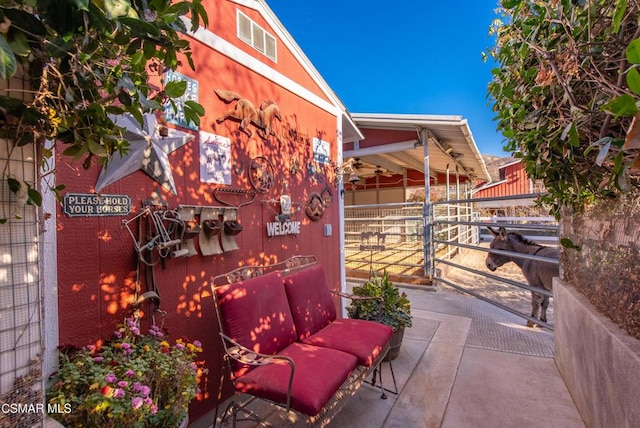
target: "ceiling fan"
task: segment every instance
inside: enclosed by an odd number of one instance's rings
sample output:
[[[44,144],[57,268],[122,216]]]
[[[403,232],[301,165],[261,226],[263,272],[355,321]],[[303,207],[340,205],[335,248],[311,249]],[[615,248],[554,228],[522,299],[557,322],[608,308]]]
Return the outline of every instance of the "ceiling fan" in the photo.
[[[374,165],[367,162],[363,162],[358,158],[354,158],[352,165],[353,168],[357,173],[360,177],[368,177],[384,175],[385,176],[390,176],[391,174],[388,170],[384,169],[379,165]]]
[[[353,169],[358,170],[364,167],[364,163],[360,162],[360,158],[352,158],[352,162],[353,161],[351,165]]]
[[[385,169],[383,169],[379,166],[376,166],[376,169],[374,170],[374,174],[378,176],[392,177],[390,176],[394,175],[389,171]]]

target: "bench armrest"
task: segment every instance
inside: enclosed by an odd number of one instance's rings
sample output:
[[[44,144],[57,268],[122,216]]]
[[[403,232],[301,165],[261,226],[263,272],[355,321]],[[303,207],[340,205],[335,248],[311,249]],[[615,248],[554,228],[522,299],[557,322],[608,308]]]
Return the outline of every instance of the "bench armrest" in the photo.
[[[224,334],[219,332],[225,343],[225,352],[228,357],[240,363],[255,366],[260,366],[272,364],[282,361],[287,363],[290,368],[290,372],[287,395],[287,411],[290,407],[291,393],[293,378],[295,371],[295,364],[292,358],[282,355],[275,355],[261,354],[243,346]]]

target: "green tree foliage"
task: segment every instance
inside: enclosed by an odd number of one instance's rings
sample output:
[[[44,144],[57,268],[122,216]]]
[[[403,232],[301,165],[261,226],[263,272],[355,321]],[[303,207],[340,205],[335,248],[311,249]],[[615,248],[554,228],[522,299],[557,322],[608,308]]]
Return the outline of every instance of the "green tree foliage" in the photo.
[[[489,53],[497,63],[489,89],[499,129],[506,138],[505,149],[520,157],[530,178],[543,180],[548,190],[542,201],[548,203],[557,217],[563,205],[579,210],[589,203],[602,198],[610,198],[639,186],[637,165],[638,157],[637,147],[629,139],[640,93],[640,53],[639,0],[502,0],[498,11],[501,17],[494,22],[490,30],[496,37],[496,44]]]
[[[29,80],[25,91],[5,91],[0,96],[0,137],[14,140],[17,145],[38,144],[44,157],[52,156],[41,144],[46,140],[54,140],[64,155],[83,161],[85,167],[89,167],[95,159],[104,166],[114,154],[123,154],[129,145],[123,138],[123,132],[108,117],[129,112],[141,122],[143,113],[160,110],[163,104],[181,96],[186,88],[185,82],[162,82],[165,71],[176,70],[183,60],[194,70],[189,41],[182,36],[190,22],[191,26],[207,25],[207,15],[201,0],[183,1],[157,0],[0,0],[0,79],[19,77]],[[184,107],[186,118],[197,124],[204,112],[201,105],[190,101]]]

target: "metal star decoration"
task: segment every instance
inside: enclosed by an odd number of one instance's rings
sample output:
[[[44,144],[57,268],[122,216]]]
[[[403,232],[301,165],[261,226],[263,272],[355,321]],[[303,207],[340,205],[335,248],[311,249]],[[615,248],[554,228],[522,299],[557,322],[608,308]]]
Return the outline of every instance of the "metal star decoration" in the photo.
[[[128,114],[110,117],[116,125],[126,129],[124,137],[130,144],[129,151],[122,157],[115,156],[107,167],[103,168],[99,176],[94,190],[98,192],[105,187],[141,169],[154,180],[173,193],[177,194],[167,154],[171,153],[194,139],[194,135],[170,128],[165,128],[166,136],[160,134],[160,127],[154,114],[148,113],[143,116],[143,127],[133,116]]]

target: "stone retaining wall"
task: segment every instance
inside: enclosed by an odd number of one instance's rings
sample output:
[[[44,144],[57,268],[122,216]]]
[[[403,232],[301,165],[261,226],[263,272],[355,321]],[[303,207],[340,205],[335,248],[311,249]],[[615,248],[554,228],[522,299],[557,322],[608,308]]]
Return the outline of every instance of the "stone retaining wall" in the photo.
[[[569,284],[554,278],[555,324],[555,360],[559,370],[585,422],[588,427],[640,427],[640,408],[637,401],[640,396],[640,341],[629,335],[605,316],[599,313],[592,304]]]

